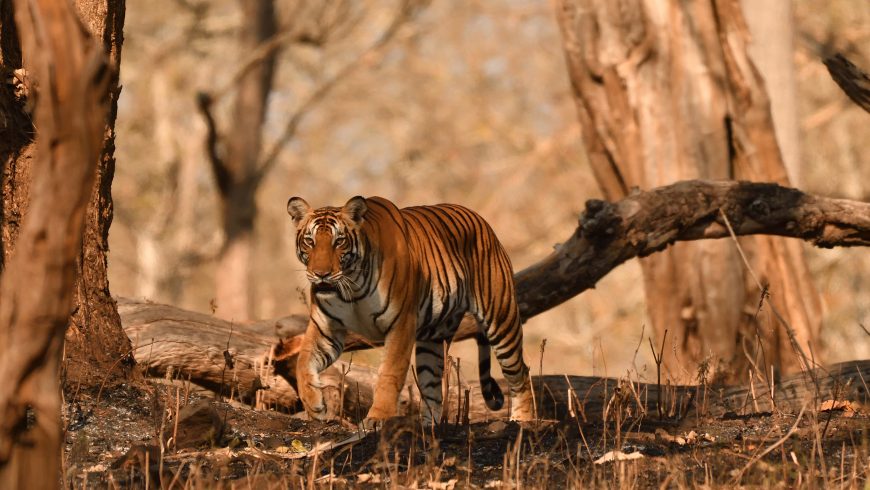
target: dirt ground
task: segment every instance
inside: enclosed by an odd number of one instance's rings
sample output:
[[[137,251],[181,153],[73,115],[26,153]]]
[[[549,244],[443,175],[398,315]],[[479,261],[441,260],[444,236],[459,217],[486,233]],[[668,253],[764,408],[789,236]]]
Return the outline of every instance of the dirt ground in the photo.
[[[522,425],[501,420],[423,429],[412,417],[396,418],[376,432],[362,433],[346,422],[315,422],[272,411],[254,410],[235,403],[220,402],[177,386],[147,382],[103,388],[82,388],[65,391],[64,424],[66,431],[64,486],[68,488],[345,488],[550,488],[581,487],[662,488],[746,486],[756,487],[867,488],[870,469],[870,418],[860,405],[840,402],[833,411],[824,406],[795,413],[728,414],[718,418],[689,416],[681,420],[659,420],[655,414],[627,415],[619,425],[592,420],[543,421]]]

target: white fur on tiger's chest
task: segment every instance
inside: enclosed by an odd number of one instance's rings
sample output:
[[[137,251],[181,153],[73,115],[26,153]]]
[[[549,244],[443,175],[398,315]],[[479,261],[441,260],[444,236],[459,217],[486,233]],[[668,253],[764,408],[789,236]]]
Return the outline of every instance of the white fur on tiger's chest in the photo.
[[[318,302],[325,313],[324,317],[330,324],[335,322],[329,320],[328,316],[339,320],[346,329],[362,336],[372,341],[383,341],[390,326],[396,323],[400,305],[394,302],[385,307],[382,298],[387,296],[378,291],[359,301],[352,303],[342,301],[335,295],[324,295],[318,297]],[[334,325],[329,325],[334,329]]]

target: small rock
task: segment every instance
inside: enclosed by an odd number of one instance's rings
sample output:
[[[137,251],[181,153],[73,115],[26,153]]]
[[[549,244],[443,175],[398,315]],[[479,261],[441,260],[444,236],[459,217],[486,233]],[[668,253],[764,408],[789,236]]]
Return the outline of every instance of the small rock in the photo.
[[[197,448],[203,446],[210,446],[218,444],[226,428],[222,418],[210,400],[200,400],[181,409],[178,415],[177,432],[175,432],[175,421],[170,421],[164,429],[163,440],[167,443],[174,436],[171,446],[176,449],[187,448]]]
[[[508,424],[501,420],[495,420],[487,425],[487,431],[494,433],[501,433],[507,428]]]

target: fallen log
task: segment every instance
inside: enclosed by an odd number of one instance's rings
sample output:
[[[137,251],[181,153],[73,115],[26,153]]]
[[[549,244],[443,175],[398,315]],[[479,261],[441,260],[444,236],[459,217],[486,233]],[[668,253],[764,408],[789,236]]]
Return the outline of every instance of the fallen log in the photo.
[[[267,380],[263,377],[267,375],[261,367],[267,365],[277,337],[274,325],[283,321],[296,322],[305,320],[291,317],[266,323],[235,324],[209,315],[180,309],[172,306],[117,298],[118,309],[125,332],[132,342],[136,362],[151,376],[189,379],[196,384],[227,397],[233,395],[248,403],[253,403],[255,386],[269,385],[264,402],[285,407],[294,407],[298,396],[284,379]],[[225,358],[224,351],[230,356]]]
[[[259,400],[259,405],[293,412],[301,410],[296,392],[291,383],[294,378],[277,374],[274,365],[275,347],[289,345],[296,351],[291,342],[280,343],[284,326],[303,324],[308,320],[299,316],[291,316],[264,322],[232,323],[210,315],[185,310],[172,306],[117,297],[118,310],[125,332],[131,340],[135,359],[148,376],[189,381],[229,399],[235,399],[254,406]],[[370,405],[372,398],[370,387],[373,375],[368,368],[339,362],[322,374],[329,402],[336,409],[343,396],[351,410],[361,405]],[[337,388],[345,376],[348,380],[345,394],[340,393]]]
[[[152,376],[164,377],[171,373],[216,392],[252,403],[258,390],[263,405],[287,411],[301,410],[294,390],[274,361],[281,328],[270,322],[232,324],[218,318],[165,305],[122,299],[117,300],[122,323],[135,348],[136,361]],[[662,417],[671,420],[697,415],[720,417],[730,414],[737,416],[773,411],[795,412],[805,403],[818,405],[825,400],[868,402],[867,381],[870,377],[870,360],[843,363],[815,370],[816,381],[809,375],[800,373],[782,378],[774,386],[772,404],[769,390],[760,379],[754,386],[720,386],[658,385],[637,380],[581,376],[534,376],[536,401],[541,418],[563,419],[573,414],[588,421],[611,420],[619,410],[657,418],[661,400]],[[365,414],[371,404],[376,370],[340,361],[323,374],[330,412],[356,421]],[[507,407],[495,413],[487,409],[476,383],[463,384],[458,391],[454,379],[447,411],[455,419],[458,394],[464,397],[465,389],[470,391],[469,416],[472,421],[508,416]],[[418,404],[418,396],[411,375],[403,395],[403,404]],[[305,318],[289,317],[278,321],[296,324]],[[228,351],[232,366],[226,360],[223,351]]]

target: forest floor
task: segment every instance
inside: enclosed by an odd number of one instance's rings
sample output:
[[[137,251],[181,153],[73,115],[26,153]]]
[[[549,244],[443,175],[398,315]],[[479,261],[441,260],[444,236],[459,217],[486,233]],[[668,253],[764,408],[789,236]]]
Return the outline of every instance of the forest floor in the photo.
[[[450,424],[426,430],[409,417],[393,419],[378,431],[367,433],[356,430],[348,423],[311,421],[269,410],[255,410],[236,403],[220,402],[180,387],[148,381],[105,388],[82,388],[65,391],[64,420],[66,439],[64,458],[64,487],[69,488],[438,488],[542,488],[546,487],[661,488],[748,486],[757,487],[868,488],[870,473],[870,419],[864,406],[848,402],[830,403],[795,413],[760,413],[659,420],[656,414],[623,414],[619,424],[574,419],[520,424],[499,420],[466,424]]]

